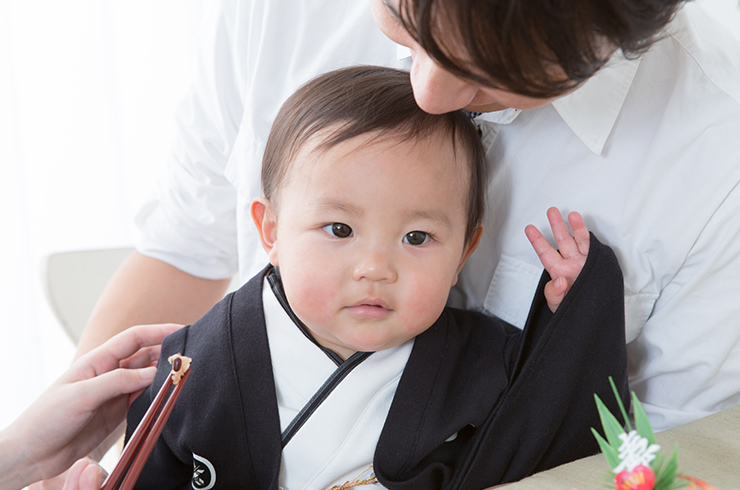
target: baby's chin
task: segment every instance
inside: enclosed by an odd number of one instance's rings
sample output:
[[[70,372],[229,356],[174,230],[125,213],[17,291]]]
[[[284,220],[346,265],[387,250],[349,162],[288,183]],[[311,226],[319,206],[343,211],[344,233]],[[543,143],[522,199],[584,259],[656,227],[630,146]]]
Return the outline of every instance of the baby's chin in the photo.
[[[345,342],[343,347],[348,351],[355,352],[375,352],[393,348],[404,343],[410,339],[404,339],[392,338],[394,339],[371,337],[364,337],[360,339],[352,339],[351,341]]]
[[[368,320],[356,323],[340,332],[334,332],[330,335],[317,335],[317,331],[308,326],[309,330],[318,343],[334,352],[344,359],[351,357],[356,352],[375,352],[390,349],[404,343],[414,336],[395,335],[387,330],[390,325],[383,325],[383,321]]]

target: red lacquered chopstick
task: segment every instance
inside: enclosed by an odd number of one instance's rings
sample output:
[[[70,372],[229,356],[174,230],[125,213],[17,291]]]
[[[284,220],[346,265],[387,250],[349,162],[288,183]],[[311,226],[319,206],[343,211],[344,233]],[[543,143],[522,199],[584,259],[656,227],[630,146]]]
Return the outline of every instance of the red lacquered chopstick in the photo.
[[[120,484],[119,490],[129,490],[133,488],[152,450],[162,431],[164,426],[172,411],[182,389],[190,373],[189,365],[176,384],[173,377],[180,368],[174,369],[164,382],[157,395],[131,437],[114,469],[105,481],[101,490],[114,490]],[[169,389],[175,383],[175,388],[165,402]],[[164,407],[160,412],[158,411],[164,402]],[[177,357],[175,365],[181,360]],[[125,473],[125,479],[121,480]]]

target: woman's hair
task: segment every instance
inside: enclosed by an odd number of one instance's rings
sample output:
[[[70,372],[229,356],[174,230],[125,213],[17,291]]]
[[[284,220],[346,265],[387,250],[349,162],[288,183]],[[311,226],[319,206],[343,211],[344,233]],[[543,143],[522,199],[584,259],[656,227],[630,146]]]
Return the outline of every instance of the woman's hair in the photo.
[[[469,168],[468,217],[466,240],[470,239],[476,227],[481,223],[485,205],[485,188],[487,180],[487,163],[479,134],[466,112],[457,111],[441,115],[430,115],[417,107],[411,87],[409,73],[382,67],[361,66],[337,70],[320,76],[305,84],[286,100],[273,123],[266,145],[262,167],[262,187],[265,196],[278,206],[280,189],[289,169],[302,147],[315,136],[321,139],[314,151],[326,151],[342,142],[363,134],[373,133],[379,137],[389,137],[399,141],[410,140],[421,142],[430,137],[450,138],[456,155],[462,155]]]
[[[686,0],[400,0],[398,15],[405,28],[427,53],[448,71],[467,79],[527,96],[546,98],[560,95],[592,76],[603,66],[615,49],[621,49],[627,58],[639,56],[658,38],[658,33],[671,19],[678,8]]]

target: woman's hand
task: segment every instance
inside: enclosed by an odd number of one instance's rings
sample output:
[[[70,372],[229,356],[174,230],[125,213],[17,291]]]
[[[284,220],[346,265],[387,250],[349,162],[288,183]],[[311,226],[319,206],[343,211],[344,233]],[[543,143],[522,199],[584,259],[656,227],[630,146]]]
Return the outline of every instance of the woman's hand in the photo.
[[[173,324],[135,326],[113,337],[105,343],[76,360],[13,424],[0,433],[0,489],[24,487],[32,482],[52,477],[65,471],[78,459],[85,456],[101,443],[124,419],[130,402],[152,382],[157,369],[151,364],[158,359],[162,339],[182,326]]]

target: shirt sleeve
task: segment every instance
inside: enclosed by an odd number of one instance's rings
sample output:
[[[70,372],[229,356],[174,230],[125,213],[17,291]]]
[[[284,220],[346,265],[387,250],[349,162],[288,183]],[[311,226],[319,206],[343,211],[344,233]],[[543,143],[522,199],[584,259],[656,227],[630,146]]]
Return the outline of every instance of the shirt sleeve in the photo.
[[[232,277],[237,269],[236,207],[237,191],[223,174],[235,142],[243,113],[237,64],[233,62],[234,24],[237,17],[237,7],[233,1],[223,1],[211,9],[204,19],[199,33],[197,75],[177,114],[177,136],[165,174],[159,181],[157,190],[136,216],[136,223],[139,233],[136,246],[140,253],[163,261],[197,277],[215,279]]]
[[[698,419],[740,403],[740,321],[738,314],[740,283],[740,219],[740,190],[736,186],[715,212],[700,234],[682,266],[668,284],[663,288],[645,325],[637,339],[627,345],[631,365],[631,388],[639,397],[657,432]],[[740,160],[734,164],[740,166]]]

